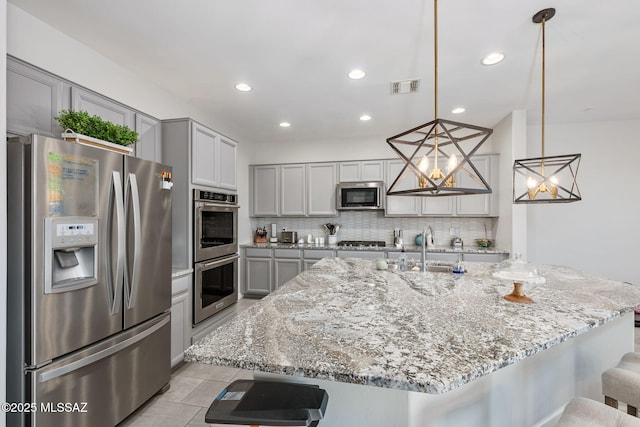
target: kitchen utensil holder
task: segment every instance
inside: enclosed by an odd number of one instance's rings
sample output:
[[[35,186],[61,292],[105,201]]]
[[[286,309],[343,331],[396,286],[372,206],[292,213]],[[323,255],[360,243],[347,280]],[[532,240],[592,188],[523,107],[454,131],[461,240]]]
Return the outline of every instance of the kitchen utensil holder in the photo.
[[[330,245],[334,245],[338,243],[337,235],[329,235],[328,238],[328,244]]]

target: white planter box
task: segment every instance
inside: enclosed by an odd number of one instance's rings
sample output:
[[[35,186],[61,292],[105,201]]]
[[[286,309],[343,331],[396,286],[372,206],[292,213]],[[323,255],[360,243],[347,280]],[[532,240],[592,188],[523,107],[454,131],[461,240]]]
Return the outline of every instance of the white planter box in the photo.
[[[109,142],[95,138],[73,132],[68,131],[63,133],[62,134],[62,138],[67,141],[77,142],[81,144],[100,148],[117,152],[122,154],[131,155],[133,152],[133,148]]]

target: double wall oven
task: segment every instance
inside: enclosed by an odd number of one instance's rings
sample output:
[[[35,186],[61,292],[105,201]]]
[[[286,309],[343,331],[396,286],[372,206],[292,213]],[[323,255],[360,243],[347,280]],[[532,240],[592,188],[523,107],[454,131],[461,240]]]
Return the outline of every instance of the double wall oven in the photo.
[[[237,195],[220,193],[198,189],[194,189],[193,199],[194,229],[194,281],[193,304],[193,324],[196,325],[230,305],[237,302],[238,296],[238,244],[237,240],[238,214]]]

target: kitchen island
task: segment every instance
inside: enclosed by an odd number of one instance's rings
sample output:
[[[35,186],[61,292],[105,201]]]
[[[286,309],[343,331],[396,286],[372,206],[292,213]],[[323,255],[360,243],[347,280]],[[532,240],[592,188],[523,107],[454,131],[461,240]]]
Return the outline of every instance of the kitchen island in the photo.
[[[640,305],[640,288],[582,273],[564,267],[540,266],[547,283],[525,288],[534,304],[515,304],[502,298],[512,290],[513,284],[494,279],[491,274],[496,264],[466,263],[467,272],[460,280],[447,273],[377,271],[373,260],[326,258],[187,350],[186,360],[254,370],[257,377],[319,384],[330,393],[329,407],[322,426],[488,426],[541,425],[554,419],[573,395],[581,395],[600,400],[600,373],[617,362],[623,353],[633,350],[633,310]]]

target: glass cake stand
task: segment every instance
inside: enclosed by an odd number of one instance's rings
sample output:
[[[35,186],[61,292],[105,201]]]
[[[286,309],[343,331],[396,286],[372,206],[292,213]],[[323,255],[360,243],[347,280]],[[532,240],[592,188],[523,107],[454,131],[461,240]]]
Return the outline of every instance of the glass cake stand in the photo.
[[[524,284],[541,284],[545,282],[545,278],[541,276],[534,264],[530,263],[525,260],[521,259],[519,255],[515,255],[514,259],[509,259],[502,262],[498,265],[498,269],[493,273],[493,277],[502,280],[513,281],[514,287],[512,293],[504,296],[505,300],[518,303],[533,303],[532,299],[524,294]]]

